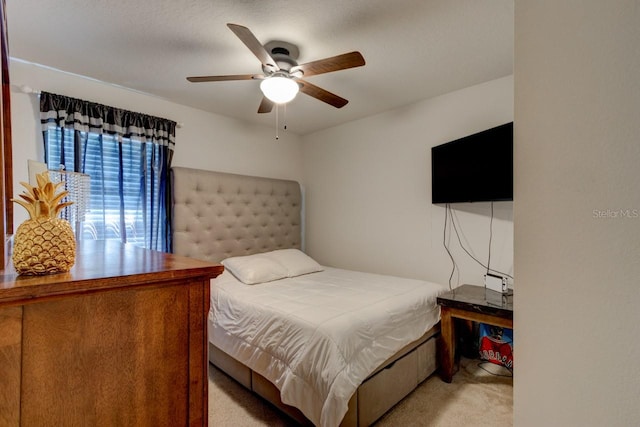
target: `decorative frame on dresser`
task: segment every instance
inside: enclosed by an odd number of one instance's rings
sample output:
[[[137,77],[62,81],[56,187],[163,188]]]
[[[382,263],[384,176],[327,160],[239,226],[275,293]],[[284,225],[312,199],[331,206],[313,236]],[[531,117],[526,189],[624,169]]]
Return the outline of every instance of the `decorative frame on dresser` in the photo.
[[[108,241],[80,241],[75,266],[67,273],[44,276],[19,276],[9,267],[0,274],[0,426],[118,425],[137,426],[206,426],[208,422],[208,394],[207,317],[209,309],[210,280],[223,272],[221,265]]]

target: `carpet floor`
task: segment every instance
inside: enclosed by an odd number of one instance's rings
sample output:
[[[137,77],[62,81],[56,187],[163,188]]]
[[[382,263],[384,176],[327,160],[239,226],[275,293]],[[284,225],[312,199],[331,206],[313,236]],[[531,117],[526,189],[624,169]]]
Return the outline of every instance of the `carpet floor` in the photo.
[[[431,376],[375,423],[375,427],[410,426],[448,427],[484,426],[504,427],[513,425],[513,379],[507,371],[495,365],[477,360],[463,358],[460,363],[460,370],[454,375],[452,383],[445,383],[436,375]],[[297,425],[263,400],[247,390],[209,363],[209,425],[213,427],[256,427],[260,426],[291,427]]]

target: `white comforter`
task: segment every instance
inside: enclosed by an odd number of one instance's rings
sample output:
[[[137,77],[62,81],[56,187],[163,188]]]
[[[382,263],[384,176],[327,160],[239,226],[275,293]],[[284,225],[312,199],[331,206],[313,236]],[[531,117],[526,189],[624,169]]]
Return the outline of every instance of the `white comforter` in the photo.
[[[436,303],[436,296],[445,290],[443,286],[428,282],[329,268],[323,271],[256,285],[245,285],[226,272],[212,281],[209,338],[213,344],[273,382],[280,389],[283,403],[298,407],[316,426],[337,426],[347,412],[349,399],[363,380],[385,360],[407,344],[419,338],[439,321],[439,308]]]

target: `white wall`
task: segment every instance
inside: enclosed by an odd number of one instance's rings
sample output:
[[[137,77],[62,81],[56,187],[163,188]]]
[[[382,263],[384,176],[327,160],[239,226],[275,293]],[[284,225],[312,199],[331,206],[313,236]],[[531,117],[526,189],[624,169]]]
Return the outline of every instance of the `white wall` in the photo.
[[[516,426],[640,426],[640,342],[640,170],[640,4],[636,1],[567,0],[562,2],[517,0],[515,10],[515,236],[515,270],[518,278],[515,298],[515,339],[517,355],[514,384],[514,420]]]
[[[306,202],[307,252],[325,265],[432,280],[444,284],[448,283],[452,265],[443,246],[444,207],[431,204],[430,147],[437,145],[513,120],[513,78],[510,76],[302,137],[306,188]],[[454,204],[467,243],[475,255],[486,263],[488,252],[490,203]],[[495,218],[493,226],[492,267],[512,273],[513,241],[512,202],[497,202],[495,206]],[[452,238],[454,256],[461,270],[460,279],[454,277],[453,284],[471,283],[482,284],[483,269],[460,250],[457,240]]]
[[[272,128],[258,126],[194,109],[136,92],[43,67],[14,60],[11,64],[12,94],[12,120],[15,193],[23,191],[18,182],[27,180],[27,159],[43,159],[37,95],[23,93],[16,88],[22,85],[171,119],[184,124],[177,131],[174,165],[255,175],[295,179],[305,186],[307,201],[307,250],[325,264],[447,283],[451,272],[451,263],[442,245],[443,207],[430,204],[430,147],[512,120],[512,77],[507,77],[305,137],[284,133],[276,142]],[[478,258],[486,262],[489,230],[489,203],[457,205],[463,240]],[[512,273],[512,203],[496,203],[492,252],[492,267]],[[483,270],[461,251],[454,236],[450,244],[461,273],[453,277],[453,283],[481,283]],[[26,218],[26,212],[18,207],[15,211],[16,226]]]
[[[60,94],[182,122],[182,127],[176,130],[176,144],[172,165],[261,176],[284,178],[303,181],[301,138],[295,134],[280,132],[280,139],[275,141],[273,128],[258,126],[169,102],[152,96],[113,86],[82,77],[14,60],[10,64],[11,83],[14,88],[11,94],[13,151],[14,191],[16,195],[23,191],[18,181],[28,181],[27,159],[44,161],[44,154],[39,120],[39,100],[36,95],[23,93],[17,87],[25,85],[35,89]],[[27,217],[26,211],[18,206],[14,210],[16,227]]]

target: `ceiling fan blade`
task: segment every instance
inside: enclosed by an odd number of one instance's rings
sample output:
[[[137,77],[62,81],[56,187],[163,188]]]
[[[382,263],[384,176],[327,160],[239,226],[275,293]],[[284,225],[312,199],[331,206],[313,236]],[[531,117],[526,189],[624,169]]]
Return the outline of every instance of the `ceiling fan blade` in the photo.
[[[297,79],[297,81],[300,85],[300,92],[304,93],[319,100],[324,102],[337,108],[341,108],[347,104],[348,100],[345,99],[326,90],[321,88],[301,79]]]
[[[278,72],[279,68],[276,62],[267,51],[262,44],[247,27],[235,24],[229,23],[227,25],[236,35],[251,51],[261,62],[265,66],[274,70]]]
[[[268,113],[272,111],[274,104],[274,103],[267,98],[263,96],[263,97],[258,110],[258,113]]]
[[[360,52],[355,51],[352,52],[306,63],[292,68],[291,73],[301,69],[304,73],[304,77],[357,67],[365,65],[365,61]]]
[[[191,82],[202,82],[223,81],[246,80],[259,79],[263,79],[264,77],[263,75],[247,74],[241,75],[229,75],[209,76],[205,76],[187,77],[187,80]]]

